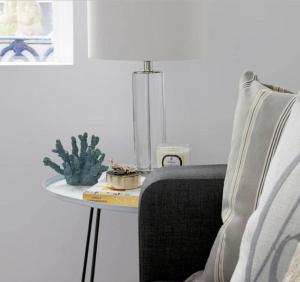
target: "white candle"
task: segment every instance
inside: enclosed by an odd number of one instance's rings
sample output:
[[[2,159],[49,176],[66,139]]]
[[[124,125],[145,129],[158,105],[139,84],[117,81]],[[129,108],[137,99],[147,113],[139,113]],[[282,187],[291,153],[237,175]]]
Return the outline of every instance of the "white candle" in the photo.
[[[163,144],[158,146],[157,151],[157,166],[158,168],[162,167],[173,166],[181,166],[188,165],[190,162],[190,149],[189,145],[173,145]]]

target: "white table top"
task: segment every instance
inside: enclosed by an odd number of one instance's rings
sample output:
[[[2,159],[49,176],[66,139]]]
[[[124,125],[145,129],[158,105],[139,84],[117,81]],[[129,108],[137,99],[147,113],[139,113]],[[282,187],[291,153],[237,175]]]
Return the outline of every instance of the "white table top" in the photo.
[[[115,212],[138,213],[138,208],[121,206],[102,203],[98,202],[88,201],[84,201],[82,198],[83,192],[90,187],[74,186],[68,185],[65,180],[62,176],[55,176],[50,178],[43,183],[43,188],[52,195],[62,200],[72,203],[104,210],[117,211]]]

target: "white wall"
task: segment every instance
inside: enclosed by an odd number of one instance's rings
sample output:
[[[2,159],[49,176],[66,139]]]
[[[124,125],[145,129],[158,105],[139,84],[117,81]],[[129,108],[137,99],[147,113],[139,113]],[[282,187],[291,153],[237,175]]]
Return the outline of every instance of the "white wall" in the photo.
[[[101,146],[109,158],[123,162],[133,162],[131,104],[131,72],[143,66],[139,63],[89,61],[87,57],[85,1],[76,1],[75,6],[75,66],[21,67],[0,67],[0,175],[1,183],[0,212],[0,281],[11,282],[72,282],[80,279],[89,209],[61,202],[51,197],[41,189],[41,181],[52,174],[49,169],[43,167],[42,158],[49,153],[57,137],[68,143],[69,136],[86,131],[101,135]],[[300,60],[299,17],[299,5],[297,1],[261,0],[250,1],[232,0],[228,1],[210,0],[209,5],[209,57],[201,62],[177,62],[156,64],[157,69],[165,71],[168,136],[170,141],[192,144],[193,164],[225,163],[228,154],[234,108],[237,96],[237,84],[241,72],[246,69],[254,69],[265,80],[296,90],[300,88],[298,65]],[[113,282],[138,282],[137,215],[118,214],[105,212],[102,217],[100,247],[97,266],[96,281]]]

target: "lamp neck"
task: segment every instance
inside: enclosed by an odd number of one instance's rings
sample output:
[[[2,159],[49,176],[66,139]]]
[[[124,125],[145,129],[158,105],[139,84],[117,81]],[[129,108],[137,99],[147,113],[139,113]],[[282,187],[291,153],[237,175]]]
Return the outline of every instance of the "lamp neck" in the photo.
[[[153,65],[151,61],[144,61],[144,72],[153,72]]]

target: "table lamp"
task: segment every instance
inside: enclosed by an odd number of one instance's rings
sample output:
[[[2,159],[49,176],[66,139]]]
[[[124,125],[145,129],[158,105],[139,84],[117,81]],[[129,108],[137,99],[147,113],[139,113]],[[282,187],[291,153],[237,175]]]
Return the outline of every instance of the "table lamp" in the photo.
[[[166,142],[166,128],[165,105],[163,87],[163,73],[153,69],[153,61],[200,59],[204,49],[206,24],[205,19],[204,6],[200,0],[88,0],[88,49],[90,58],[109,60],[121,60],[142,61],[145,69],[133,73],[132,81],[133,99],[133,112],[134,142],[137,168],[142,171],[149,171],[156,166],[156,149],[159,144]]]

